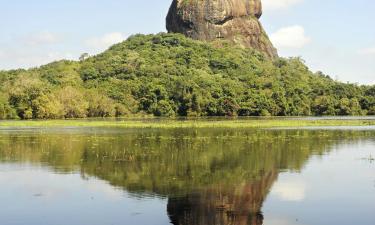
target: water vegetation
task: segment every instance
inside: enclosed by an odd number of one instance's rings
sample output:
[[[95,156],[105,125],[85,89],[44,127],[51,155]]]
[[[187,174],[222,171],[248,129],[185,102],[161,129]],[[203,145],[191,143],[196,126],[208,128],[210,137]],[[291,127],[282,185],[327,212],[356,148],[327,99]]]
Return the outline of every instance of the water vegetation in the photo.
[[[222,40],[210,43],[192,40],[179,34],[167,34],[163,33],[154,35],[134,35],[124,42],[113,46],[101,54],[92,57],[82,56],[80,61],[71,61],[63,60],[27,70],[0,71],[0,119],[51,119],[148,115],[169,117],[182,116],[196,117],[207,116],[278,116],[375,115],[375,87],[339,82],[320,72],[312,73],[300,58],[280,58],[271,60],[253,49],[245,49]]]
[[[362,119],[354,118],[340,119],[336,118],[328,119],[306,118],[280,118],[246,119],[218,119],[165,119],[124,119],[102,120],[100,119],[94,120],[14,120],[0,121],[0,129],[29,127],[40,128],[60,128],[83,127],[106,127],[129,128],[163,128],[167,129],[176,128],[268,128],[319,127],[352,126],[375,126],[375,119],[367,118]]]

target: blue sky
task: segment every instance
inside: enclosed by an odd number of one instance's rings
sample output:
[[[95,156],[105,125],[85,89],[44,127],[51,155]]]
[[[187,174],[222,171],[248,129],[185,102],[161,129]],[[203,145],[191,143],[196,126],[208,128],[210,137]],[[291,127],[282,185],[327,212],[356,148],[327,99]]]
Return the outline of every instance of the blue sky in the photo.
[[[97,53],[135,33],[156,33],[165,30],[165,16],[168,10],[171,0],[38,0],[0,0],[0,69],[25,68],[36,66],[55,60],[64,58],[77,59],[81,53],[88,52],[92,54]],[[339,80],[369,84],[375,84],[375,29],[373,28],[375,19],[375,1],[369,0],[263,0],[264,13],[261,19],[264,27],[282,56],[301,56],[313,71],[320,70]]]

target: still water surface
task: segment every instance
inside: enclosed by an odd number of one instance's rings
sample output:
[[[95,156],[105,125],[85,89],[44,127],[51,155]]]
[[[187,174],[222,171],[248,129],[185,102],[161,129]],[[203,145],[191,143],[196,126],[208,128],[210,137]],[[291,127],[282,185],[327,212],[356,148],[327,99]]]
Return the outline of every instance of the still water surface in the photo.
[[[330,225],[334,224],[347,225],[351,224],[375,225],[375,129],[301,129],[279,130],[229,129],[133,129],[73,128],[69,129],[48,129],[0,130],[0,225],[164,225],[168,224],[183,225]]]

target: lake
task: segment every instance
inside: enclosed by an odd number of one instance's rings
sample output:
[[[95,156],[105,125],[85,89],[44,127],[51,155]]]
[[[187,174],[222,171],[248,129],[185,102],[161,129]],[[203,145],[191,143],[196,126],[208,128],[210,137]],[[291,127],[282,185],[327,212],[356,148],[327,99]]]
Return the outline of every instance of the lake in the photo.
[[[0,128],[0,225],[163,225],[167,224],[184,225],[328,225],[336,224],[345,225],[375,225],[375,128],[348,127],[275,129],[232,129],[210,128],[140,129],[108,128],[26,128]]]

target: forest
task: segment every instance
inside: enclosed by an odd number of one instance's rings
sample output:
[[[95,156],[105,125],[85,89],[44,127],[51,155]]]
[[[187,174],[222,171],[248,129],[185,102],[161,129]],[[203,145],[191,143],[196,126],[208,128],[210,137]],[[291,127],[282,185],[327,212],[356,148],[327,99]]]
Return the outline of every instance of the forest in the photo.
[[[218,40],[210,43],[189,39],[180,34],[171,34],[161,33],[153,35],[134,35],[127,40],[111,47],[103,53],[94,56],[82,55],[78,61],[61,60],[37,68],[0,71],[0,119],[50,119],[104,117],[155,116],[159,117],[244,116],[318,116],[375,115],[375,86],[370,86],[339,82],[320,72],[312,73],[301,58],[280,58],[272,60],[252,49],[246,49],[223,40]]]

